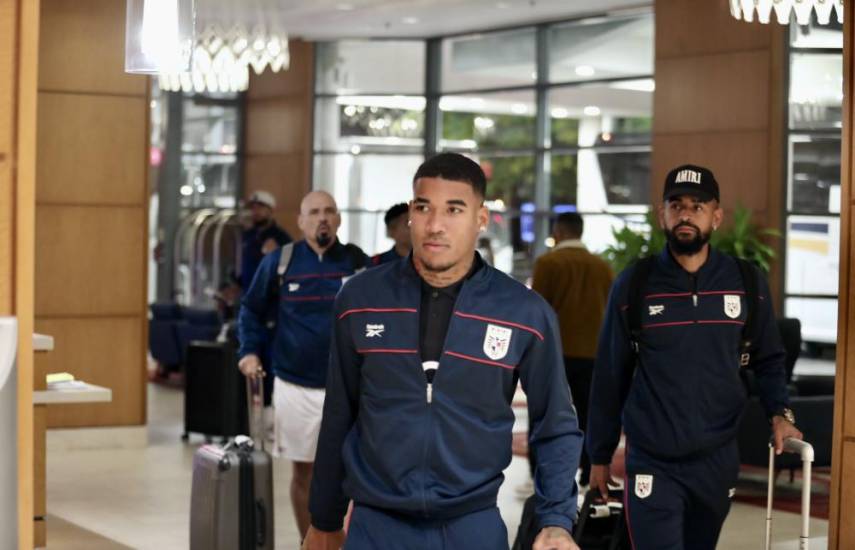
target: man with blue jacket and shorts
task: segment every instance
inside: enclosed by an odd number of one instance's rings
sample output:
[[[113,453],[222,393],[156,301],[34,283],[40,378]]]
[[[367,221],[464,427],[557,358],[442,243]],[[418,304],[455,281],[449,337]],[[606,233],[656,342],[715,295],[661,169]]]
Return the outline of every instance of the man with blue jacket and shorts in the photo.
[[[739,371],[749,364],[755,376],[757,390],[770,420],[777,453],[781,453],[785,437],[801,438],[788,404],[784,373],[784,356],[767,284],[756,269],[709,246],[710,235],[722,224],[719,188],[712,171],[699,166],[682,165],[667,174],[659,220],[669,243],[662,253],[626,269],[613,284],[600,337],[590,399],[587,444],[592,464],[590,487],[607,496],[611,462],[623,428],[625,435],[625,512],[634,550],[714,550],[729,507],[740,468],[736,437],[747,396]],[[746,325],[753,325],[757,333],[745,338]]]
[[[302,547],[307,550],[347,549],[352,550],[507,550],[508,534],[495,504],[505,468],[510,464],[514,414],[510,405],[519,380],[526,392],[531,428],[529,443],[535,450],[536,517],[539,528],[534,550],[578,550],[570,534],[576,516],[577,492],[574,477],[579,461],[582,439],[564,375],[560,336],[553,311],[541,297],[486,263],[475,252],[476,239],[489,220],[484,202],[486,179],[476,162],[457,154],[443,153],[424,162],[415,174],[409,215],[413,248],[411,256],[368,270],[349,281],[336,299],[327,392],[310,501],[312,525]],[[355,503],[345,542],[342,527],[349,498]]]
[[[240,358],[239,367],[246,376],[261,376],[263,372],[260,356],[268,331],[265,323],[268,318],[276,318],[272,348],[272,371],[275,376],[273,391],[274,419],[274,455],[293,461],[293,472],[290,490],[293,509],[301,535],[305,535],[309,524],[308,495],[324,400],[333,303],[343,281],[365,267],[368,258],[357,246],[340,244],[336,236],[341,220],[334,198],[324,191],[310,192],[302,201],[297,223],[305,238],[265,255],[243,299],[239,316]]]

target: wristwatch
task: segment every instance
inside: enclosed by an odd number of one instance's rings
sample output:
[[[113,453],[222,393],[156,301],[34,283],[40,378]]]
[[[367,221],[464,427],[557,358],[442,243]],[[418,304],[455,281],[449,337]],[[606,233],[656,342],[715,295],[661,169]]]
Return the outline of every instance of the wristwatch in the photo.
[[[773,416],[779,416],[783,418],[790,423],[794,425],[796,424],[795,416],[793,412],[790,408],[782,408],[774,413]]]

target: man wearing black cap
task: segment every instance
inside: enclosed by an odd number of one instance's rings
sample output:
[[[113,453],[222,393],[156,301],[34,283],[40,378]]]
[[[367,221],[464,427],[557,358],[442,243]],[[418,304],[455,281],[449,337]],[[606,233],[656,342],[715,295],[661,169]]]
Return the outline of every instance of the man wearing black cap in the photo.
[[[622,273],[613,285],[599,343],[590,403],[587,443],[592,463],[591,486],[606,495],[610,477],[610,464],[623,427],[626,437],[625,505],[631,537],[636,550],[714,549],[729,509],[739,468],[736,435],[746,396],[740,377],[741,359],[749,357],[759,394],[772,425],[776,450],[780,454],[785,437],[802,438],[788,405],[784,374],[784,355],[766,282],[754,269],[710,247],[709,238],[722,222],[719,187],[710,169],[685,164],[667,174],[658,220],[667,237],[667,248],[655,258],[640,261]],[[757,297],[750,354],[743,333],[750,308],[744,274],[754,278]]]

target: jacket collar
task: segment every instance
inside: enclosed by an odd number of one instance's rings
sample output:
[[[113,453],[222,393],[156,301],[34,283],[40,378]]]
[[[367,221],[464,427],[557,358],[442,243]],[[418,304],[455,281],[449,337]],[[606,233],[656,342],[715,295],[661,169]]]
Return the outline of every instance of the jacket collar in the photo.
[[[567,239],[561,241],[554,246],[552,251],[556,251],[561,249],[570,248],[587,250],[587,248],[584,244],[580,239]]]
[[[493,268],[483,261],[478,252],[473,252],[476,257],[473,267],[463,280],[464,284],[471,283],[480,284],[488,280],[492,273]],[[403,275],[417,283],[421,284],[422,280],[415,268],[413,262],[412,251],[405,259],[400,261],[399,268]]]
[[[660,253],[658,257],[658,263],[669,271],[676,272],[688,273],[676,260],[670,251],[670,247],[666,245]],[[710,246],[707,260],[700,268],[696,274],[698,277],[706,273],[713,269],[717,265],[721,255],[714,247]]]

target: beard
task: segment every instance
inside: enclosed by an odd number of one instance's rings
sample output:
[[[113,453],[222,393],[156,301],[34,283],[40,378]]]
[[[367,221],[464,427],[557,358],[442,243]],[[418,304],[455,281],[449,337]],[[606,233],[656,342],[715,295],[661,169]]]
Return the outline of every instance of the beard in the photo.
[[[664,229],[668,244],[671,250],[675,255],[686,256],[692,256],[699,253],[709,241],[711,236],[711,232],[704,233],[696,226],[688,222],[682,222],[674,226],[672,230]],[[695,235],[691,240],[682,239],[676,234],[676,230],[681,227],[687,227],[695,230]]]
[[[315,239],[317,243],[321,248],[325,248],[332,242],[333,238],[328,229],[329,228],[322,228],[317,231]]]

